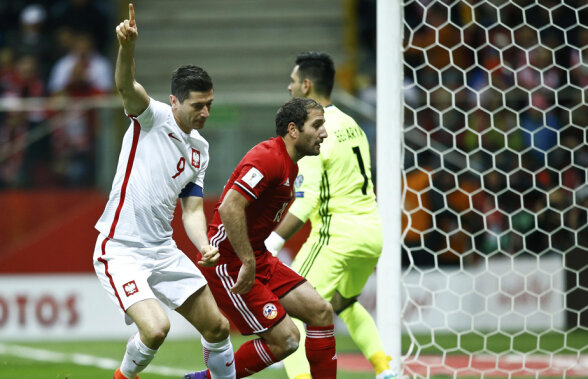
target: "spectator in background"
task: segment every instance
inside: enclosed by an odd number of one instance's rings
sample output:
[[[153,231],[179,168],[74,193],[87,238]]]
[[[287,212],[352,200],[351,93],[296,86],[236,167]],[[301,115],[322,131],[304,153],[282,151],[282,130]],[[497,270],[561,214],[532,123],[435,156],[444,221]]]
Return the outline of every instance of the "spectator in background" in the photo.
[[[24,145],[26,136],[26,132],[23,127],[23,116],[21,112],[5,112],[0,122],[0,188],[13,188],[17,187],[21,184],[23,172],[21,169],[24,161]]]
[[[0,112],[0,189],[9,186],[14,186],[18,183],[14,179],[17,172],[21,165],[22,160],[21,156],[16,162],[11,153],[15,145],[15,140],[20,140],[19,136],[15,135],[16,129],[12,127],[12,122],[10,112],[3,112]],[[4,98],[6,93],[12,84],[14,72],[14,64],[13,53],[11,49],[5,47],[0,50],[0,98]]]
[[[34,55],[25,54],[19,57],[16,62],[11,84],[5,93],[20,98],[41,97],[45,95],[45,87],[43,81],[38,72],[38,67],[39,63],[37,59]],[[38,111],[33,111],[28,113],[27,119],[34,122],[39,122],[44,118],[43,114]]]
[[[11,48],[5,47],[0,50],[0,98],[11,86],[12,80],[14,73],[14,54]]]
[[[54,125],[54,140],[55,168],[62,178],[65,185],[75,187],[92,185],[94,176],[94,146],[93,142],[98,122],[96,110],[85,107],[78,102],[51,118]],[[88,33],[80,33],[74,37],[73,50],[57,62],[51,72],[48,86],[50,94],[54,96],[63,96],[76,99],[109,93],[112,88],[112,67],[107,59],[94,50],[92,38]]]
[[[42,150],[42,146],[46,146],[47,139],[43,139],[27,147],[26,142],[28,132],[38,127],[45,120],[45,113],[41,110],[24,111],[17,110],[4,112],[0,118],[0,139],[2,143],[2,152],[0,156],[0,161],[4,185],[13,186],[29,185],[40,165],[44,166],[47,160],[46,149]],[[12,62],[12,56],[5,56],[10,62],[3,60],[1,96],[4,100],[15,99],[13,100],[35,97],[40,97],[44,95],[44,84],[37,71],[38,62],[34,55],[25,55]]]
[[[52,159],[51,147],[52,135],[41,132],[41,137],[33,141],[29,139],[25,152],[23,167],[25,178],[24,186],[37,188],[50,186],[56,184],[55,176],[52,170],[50,163]],[[45,96],[45,86],[39,71],[39,63],[35,56],[31,55],[24,55],[17,60],[16,65],[17,83],[16,81],[15,93],[22,98],[37,97]],[[30,133],[42,127],[46,123],[47,117],[47,112],[42,109],[35,109],[24,112],[25,116],[26,130]]]
[[[69,95],[79,96],[83,96],[108,93],[112,90],[112,68],[109,60],[105,57],[95,50],[93,37],[90,34],[81,32],[74,36],[70,52],[55,63],[50,75],[48,85],[49,92],[52,94],[63,92]]]
[[[47,80],[50,68],[51,60],[51,44],[45,27],[46,15],[46,10],[40,4],[32,4],[25,7],[20,13],[18,27],[11,32],[7,34],[7,44],[12,49],[16,56],[30,55],[34,57],[37,62],[38,71],[43,81]]]
[[[59,0],[50,8],[50,18],[51,26],[55,36],[58,41],[62,39],[64,34],[76,33],[81,32],[90,35],[97,44],[97,49],[103,54],[108,54],[107,50],[110,39],[111,12],[108,6],[109,2],[86,0]]]

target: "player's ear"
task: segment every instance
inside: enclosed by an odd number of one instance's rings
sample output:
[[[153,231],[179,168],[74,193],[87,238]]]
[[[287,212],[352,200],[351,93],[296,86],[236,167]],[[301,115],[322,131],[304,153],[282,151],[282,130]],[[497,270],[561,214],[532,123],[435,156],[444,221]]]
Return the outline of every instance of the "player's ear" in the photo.
[[[294,122],[290,122],[288,125],[288,133],[292,138],[296,139],[298,134],[298,129],[295,123]]]
[[[308,95],[310,92],[312,86],[312,82],[307,78],[305,78],[302,83],[302,93],[303,91],[304,95]]]
[[[175,109],[179,104],[178,98],[172,94],[170,94],[170,101],[171,107]]]

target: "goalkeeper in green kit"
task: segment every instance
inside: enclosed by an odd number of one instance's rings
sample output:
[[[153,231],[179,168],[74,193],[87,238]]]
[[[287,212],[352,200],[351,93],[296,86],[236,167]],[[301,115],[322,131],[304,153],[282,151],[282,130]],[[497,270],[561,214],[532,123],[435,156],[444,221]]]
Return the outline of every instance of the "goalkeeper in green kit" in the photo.
[[[275,255],[281,248],[286,240],[293,236],[309,218],[312,226],[310,235],[294,259],[292,267],[312,284],[321,296],[330,301],[336,314],[344,321],[354,341],[374,367],[377,379],[390,379],[395,377],[389,366],[390,357],[385,353],[373,319],[357,299],[376,265],[382,250],[382,228],[371,178],[371,164],[368,140],[363,131],[353,119],[334,106],[330,99],[334,81],[335,71],[333,61],[326,53],[307,52],[298,55],[288,88],[291,97],[312,98],[325,108],[325,125],[328,135],[321,147],[320,155],[302,158],[299,162],[299,174],[295,183],[296,199],[283,220],[265,242],[267,249]],[[299,349],[283,361],[289,378],[294,379],[310,378],[310,372],[304,349],[304,328],[301,321],[295,320],[301,335]]]

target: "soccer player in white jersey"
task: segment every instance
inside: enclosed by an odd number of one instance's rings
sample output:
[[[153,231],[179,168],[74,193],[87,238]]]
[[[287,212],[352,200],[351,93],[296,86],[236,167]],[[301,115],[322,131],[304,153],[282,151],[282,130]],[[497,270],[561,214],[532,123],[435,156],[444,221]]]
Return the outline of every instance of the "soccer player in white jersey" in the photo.
[[[210,245],[207,235],[207,225],[203,209],[203,177],[208,164],[208,144],[198,133],[208,117],[213,99],[213,86],[209,75],[198,66],[182,66],[175,71],[172,78],[170,106],[152,99],[135,79],[134,47],[138,34],[133,5],[129,3],[129,18],[118,25],[116,31],[119,47],[116,65],[115,82],[122,98],[125,110],[132,122],[124,137],[115,178],[106,208],[96,225],[99,233],[94,253],[94,268],[101,283],[124,314],[127,323],[136,323],[139,332],[129,339],[121,365],[114,374],[114,379],[133,378],[149,364],[166,337],[170,327],[169,320],[160,302],[175,310],[189,321],[201,334],[205,360],[213,378],[235,378],[234,353],[229,337],[229,323],[219,310],[203,276],[194,263],[178,249],[172,238],[171,223],[178,197],[181,199],[183,224],[190,239],[202,254],[199,266],[213,266],[219,258],[218,250]]]

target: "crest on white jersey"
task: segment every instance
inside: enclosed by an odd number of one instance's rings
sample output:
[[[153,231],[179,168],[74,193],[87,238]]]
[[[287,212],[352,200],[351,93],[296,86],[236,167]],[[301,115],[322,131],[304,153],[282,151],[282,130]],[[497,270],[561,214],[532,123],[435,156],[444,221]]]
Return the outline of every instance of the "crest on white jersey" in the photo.
[[[197,150],[193,148],[192,149],[192,166],[196,168],[200,168],[200,152]]]
[[[259,170],[254,167],[253,167],[249,169],[249,171],[243,176],[242,180],[246,183],[252,188],[254,188],[261,180],[264,176],[263,175]]]

